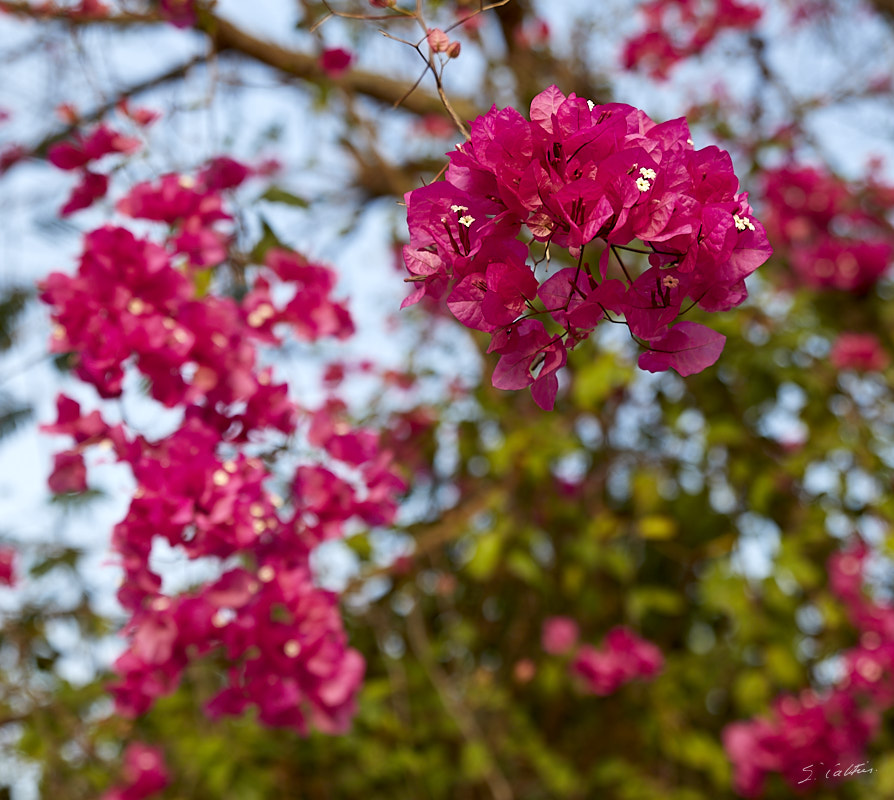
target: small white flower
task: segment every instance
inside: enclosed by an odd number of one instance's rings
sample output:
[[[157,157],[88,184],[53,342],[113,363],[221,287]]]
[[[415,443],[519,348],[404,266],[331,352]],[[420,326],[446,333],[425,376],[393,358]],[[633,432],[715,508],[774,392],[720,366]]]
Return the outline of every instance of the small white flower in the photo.
[[[653,169],[644,167],[639,170],[642,177],[647,180],[654,180],[657,176],[655,171]]]
[[[458,222],[468,228],[470,227],[475,220],[472,216],[466,215],[459,218]]]
[[[590,111],[594,110],[595,104],[593,101],[588,99],[587,102]]]
[[[740,231],[748,229],[752,231],[756,230],[754,225],[749,218],[745,216],[741,217],[735,213],[733,216],[736,228]]]
[[[636,184],[640,192],[644,192],[648,191],[651,187],[651,183],[646,179],[642,177],[636,179]]]
[[[464,212],[468,211],[468,207],[461,205],[451,205],[451,211],[455,213]]]

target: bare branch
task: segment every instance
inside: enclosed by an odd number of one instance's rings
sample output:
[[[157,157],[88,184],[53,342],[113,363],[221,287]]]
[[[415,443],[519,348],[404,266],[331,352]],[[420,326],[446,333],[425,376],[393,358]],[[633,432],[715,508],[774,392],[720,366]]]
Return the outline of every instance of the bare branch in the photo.
[[[448,675],[442,671],[432,655],[432,650],[425,628],[425,623],[416,603],[407,617],[407,633],[411,648],[425,671],[436,691],[445,709],[453,719],[463,736],[468,742],[477,744],[487,755],[484,776],[494,800],[512,800],[515,796],[511,785],[497,762],[472,710],[463,701],[463,693],[454,687]]]
[[[184,78],[192,68],[206,61],[208,56],[195,56],[184,63],[165,72],[134,85],[116,93],[115,98],[79,116],[78,122],[48,135],[27,150],[26,157],[44,159],[53,145],[69,137],[85,123],[96,122],[114,109],[118,102],[136,96],[149,90],[173,81]]]
[[[316,56],[289,49],[249,34],[225,19],[212,17],[205,30],[213,39],[219,52],[238,53],[290,75],[316,83],[328,81],[348,92],[353,92],[390,105],[396,104],[406,93],[406,82],[375,73],[362,70],[349,70],[339,77],[326,76]],[[401,107],[409,112],[421,115],[444,112],[441,97],[417,91],[403,100]],[[451,101],[457,118],[473,119],[479,112],[477,103],[467,97]]]
[[[167,22],[157,13],[130,13],[124,12],[112,14],[106,16],[77,14],[72,9],[50,5],[45,5],[36,6],[28,2],[0,2],[0,12],[23,18],[56,21],[73,25],[102,25],[123,26]]]

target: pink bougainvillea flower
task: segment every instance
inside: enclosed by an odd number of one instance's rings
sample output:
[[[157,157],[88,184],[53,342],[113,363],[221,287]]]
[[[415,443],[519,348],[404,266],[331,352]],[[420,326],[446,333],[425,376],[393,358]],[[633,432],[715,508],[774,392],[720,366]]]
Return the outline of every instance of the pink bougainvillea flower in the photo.
[[[85,167],[92,162],[112,153],[131,154],[141,145],[138,139],[125,136],[104,124],[99,126],[86,136],[76,136],[73,140],[55,144],[49,150],[48,159],[53,165],[62,170],[72,170]]]
[[[606,636],[601,650],[587,644],[580,647],[570,665],[571,672],[581,680],[586,691],[599,695],[607,695],[616,691],[623,685],[633,680],[652,679],[660,673],[664,663],[661,651],[653,644],[639,637],[627,628],[619,627],[610,631]]]
[[[81,0],[80,4],[71,10],[71,17],[87,19],[100,19],[109,16],[109,7],[100,0]]]
[[[57,400],[57,419],[43,430],[73,438],[74,447],[57,455],[49,486],[58,493],[86,489],[85,450],[95,445],[111,445],[109,452],[132,472],[137,487],[126,515],[113,529],[112,546],[125,576],[117,598],[130,615],[125,630],[129,646],[115,663],[116,680],[111,688],[119,712],[133,716],[147,712],[159,698],[175,691],[189,664],[215,650],[230,660],[223,687],[208,705],[209,715],[234,714],[253,707],[263,724],[334,733],[348,729],[366,665],[358,652],[349,647],[336,596],[318,587],[310,562],[314,547],[360,524],[372,527],[392,525],[405,484],[395,470],[394,457],[374,431],[351,425],[344,405],[334,400],[316,410],[302,409],[259,360],[258,345],[280,342],[286,332],[301,340],[348,337],[354,329],[348,309],[334,298],[336,272],[285,248],[273,248],[249,271],[250,285],[239,299],[221,295],[194,277],[196,266],[212,267],[228,257],[232,237],[220,226],[230,221],[221,192],[245,181],[250,170],[231,159],[215,159],[195,178],[173,174],[136,186],[117,204],[121,213],[155,223],[144,227],[159,235],[141,238],[121,227],[106,226],[86,234],[75,274],[52,273],[40,286],[41,299],[52,307],[52,350],[72,354],[75,374],[104,397],[120,396],[128,371],[145,377],[151,398],[182,413],[179,427],[159,439],[146,438],[123,423],[110,426],[96,409],[85,415],[76,401],[62,395]],[[254,568],[235,567],[187,592],[168,596],[150,560],[155,539],[163,540],[190,559],[238,560]],[[301,436],[318,461],[291,466],[289,503],[270,493],[271,465],[257,456],[258,446],[267,434]],[[122,800],[160,789],[159,770],[149,765],[107,796]],[[73,164],[103,150],[81,144],[79,151],[61,151]]]
[[[49,488],[56,494],[85,492],[87,488],[86,478],[87,474],[86,465],[82,454],[69,451],[55,454],[54,469],[48,480]]]
[[[176,27],[181,28],[185,28],[190,27],[196,23],[197,19],[197,15],[195,5],[195,0],[160,0],[160,9],[162,17]]]
[[[438,28],[428,29],[427,38],[427,42],[432,51],[437,53],[446,51],[450,41],[448,35],[442,30]]]
[[[12,548],[6,547],[0,547],[0,585],[11,587],[15,585],[17,580],[15,567],[16,553]]]
[[[72,214],[77,211],[90,207],[97,200],[105,196],[108,190],[109,179],[107,175],[84,170],[82,174],[81,182],[73,189],[69,198],[60,210],[60,215],[64,217]]]
[[[337,77],[344,73],[349,67],[353,59],[353,55],[350,51],[343,48],[326,48],[320,56],[320,66],[327,75],[331,77]]]
[[[116,109],[141,127],[147,127],[162,117],[162,113],[158,111],[143,107],[132,107],[127,98],[122,98],[116,105]]]
[[[748,30],[754,27],[761,18],[763,11],[759,5],[731,0],[709,0],[703,3],[696,0],[651,0],[639,8],[646,24],[644,32],[628,40],[623,48],[623,64],[628,69],[644,69],[652,78],[663,79],[667,77],[672,67],[681,61],[702,52],[722,31],[731,29]]]
[[[805,779],[812,778],[810,785],[837,781],[841,776],[819,765],[859,765],[865,763],[865,748],[880,727],[882,714],[894,706],[894,605],[871,597],[864,587],[864,567],[871,554],[865,543],[858,542],[834,554],[828,561],[829,588],[843,604],[852,623],[861,635],[857,645],[840,653],[840,678],[821,694],[807,688],[798,695],[780,695],[766,715],[728,725],[723,734],[724,745],[733,767],[735,789],[744,797],[757,797],[762,795],[768,774],[778,772],[794,791],[804,786]]]
[[[847,182],[820,168],[792,163],[765,173],[763,180],[768,216],[768,229],[781,246],[798,284],[817,289],[842,291],[860,294],[868,292],[888,270],[894,256],[894,241],[887,218],[878,209],[888,206],[891,189],[872,174],[864,181]]]
[[[149,746],[139,742],[135,742],[128,745],[124,753],[122,773],[123,785],[112,789],[103,794],[101,800],[144,800],[163,790],[169,784],[169,777],[161,749]]]
[[[529,120],[514,109],[493,109],[472,123],[469,140],[452,151],[445,179],[406,194],[409,243],[402,250],[412,289],[402,308],[428,297],[441,302],[463,324],[492,335],[489,351],[501,355],[493,375],[494,386],[511,390],[530,386],[536,403],[552,409],[567,351],[582,343],[602,321],[624,322],[647,349],[639,365],[652,371],[672,369],[689,376],[717,362],[725,337],[699,324],[684,322],[673,325],[687,302],[708,311],[726,311],[747,298],[745,279],[771,255],[766,233],[739,188],[729,155],[715,146],[695,150],[684,119],[657,124],[637,109],[620,104],[598,105],[552,86],[532,99]],[[580,266],[554,272],[535,269],[548,251],[564,247]],[[630,249],[642,254],[639,271],[626,268]]]
[[[667,333],[649,342],[650,349],[640,355],[638,363],[640,368],[653,372],[663,371],[671,367],[683,377],[700,372],[717,361],[723,349],[726,340],[723,335],[700,324],[684,320],[671,327]]]
[[[882,346],[877,336],[870,333],[841,333],[834,343],[829,356],[832,364],[839,370],[850,369],[865,371],[875,371],[884,369],[890,362],[890,358]]]
[[[546,619],[543,624],[541,638],[541,644],[544,652],[554,655],[564,655],[573,649],[577,643],[579,632],[578,624],[569,617],[558,616]]]
[[[198,180],[206,189],[213,192],[236,188],[252,175],[252,169],[238,161],[227,156],[219,156],[210,160],[203,170],[199,171]]]

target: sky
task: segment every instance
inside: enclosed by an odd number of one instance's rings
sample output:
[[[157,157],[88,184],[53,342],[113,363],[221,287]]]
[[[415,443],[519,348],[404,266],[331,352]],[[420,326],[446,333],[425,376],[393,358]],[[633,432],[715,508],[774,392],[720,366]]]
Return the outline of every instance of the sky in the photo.
[[[223,63],[197,70],[184,85],[148,92],[138,103],[172,112],[172,125],[161,123],[150,132],[146,160],[128,167],[120,177],[121,185],[166,168],[189,165],[224,151],[247,159],[276,154],[287,166],[283,188],[324,202],[310,210],[263,209],[282,237],[309,255],[336,265],[361,331],[350,345],[339,350],[346,357],[372,357],[396,367],[404,358],[411,343],[389,334],[387,315],[395,312],[406,289],[392,263],[391,239],[402,210],[382,201],[355,219],[340,189],[348,176],[334,139],[342,133],[331,118],[314,113],[313,100],[300,91],[287,90],[265,70],[254,66],[236,70]],[[39,28],[0,18],[0,53],[9,54],[0,86],[0,107],[15,112],[12,120],[0,126],[0,147],[11,141],[35,141],[56,124],[47,120],[48,109],[67,100],[88,109],[107,97],[109,87],[138,81],[202,52],[202,38],[168,28],[110,39],[102,31],[87,31],[74,42],[38,40]],[[115,614],[114,588],[120,574],[107,555],[111,525],[124,515],[134,483],[125,471],[95,455],[90,479],[108,494],[86,512],[65,517],[48,510],[46,481],[54,453],[66,446],[66,439],[41,435],[32,424],[0,443],[0,534],[23,544],[26,564],[37,545],[76,545],[90,550],[83,569],[100,611]],[[55,213],[74,181],[43,164],[19,166],[4,178],[0,195],[0,285],[29,284],[53,270],[72,271],[79,248],[79,233],[107,220],[107,207],[60,222]],[[833,32],[829,46],[818,47],[811,33],[792,29],[768,55],[796,92],[808,92],[820,81],[843,86],[864,80],[886,65],[890,32],[862,25],[856,16],[853,25]],[[56,394],[63,390],[91,410],[96,396],[78,382],[58,375],[44,356],[49,323],[45,312],[36,306],[26,316],[20,341],[0,362],[0,389],[34,404],[37,422],[53,420]],[[850,114],[817,113],[815,134],[844,174],[861,173],[870,154],[881,154],[894,164],[894,123],[891,111],[855,104]],[[665,92],[633,75],[616,79],[616,99],[640,106],[657,119],[678,115],[689,97],[709,93],[704,65],[684,66]],[[217,11],[250,31],[286,45],[320,47],[309,35],[295,30],[297,4],[280,0],[219,0]],[[742,550],[743,569],[769,570],[779,534],[746,521]],[[569,49],[577,30],[573,12],[593,7],[585,0],[539,4],[560,50]],[[396,69],[415,69],[412,51],[384,37],[373,37],[357,51],[360,67],[394,63]],[[453,328],[445,332],[438,369],[458,371],[474,381],[479,369],[467,340]],[[289,363],[278,365],[304,401],[316,399],[313,380],[318,367],[310,352],[297,349]],[[486,65],[469,49],[446,75],[448,90],[466,94],[477,84]],[[623,0],[608,0],[595,26],[614,30],[615,44],[637,24]],[[734,73],[730,91],[745,95],[759,90],[753,74],[735,72],[735,43],[722,43],[718,61]],[[41,583],[24,589],[25,598],[66,602],[74,587]],[[357,42],[346,28],[333,21],[320,30],[326,45],[357,49]],[[128,402],[127,414],[161,430],[169,422],[153,405]],[[797,414],[797,397],[781,398],[775,424],[789,427]],[[617,57],[616,46],[591,51],[591,69],[602,69]],[[76,647],[67,666],[71,678],[85,677],[90,664]],[[415,145],[399,125],[388,131],[395,153]],[[769,4],[768,31],[785,25],[780,4]],[[32,781],[26,780],[16,789],[15,800],[35,798]],[[11,593],[0,591],[0,612],[19,602]],[[173,569],[187,583],[195,574],[181,564]],[[810,477],[819,486],[831,478],[827,469]],[[372,265],[388,264],[386,281]],[[258,189],[248,188],[243,199],[249,205]],[[855,492],[872,491],[855,477]],[[774,97],[767,95],[767,114],[774,114]],[[110,643],[103,657],[111,658],[119,645]],[[354,400],[360,406],[367,400],[360,387]],[[237,87],[230,79],[237,70],[243,85]],[[57,634],[62,643],[71,633],[61,629]]]

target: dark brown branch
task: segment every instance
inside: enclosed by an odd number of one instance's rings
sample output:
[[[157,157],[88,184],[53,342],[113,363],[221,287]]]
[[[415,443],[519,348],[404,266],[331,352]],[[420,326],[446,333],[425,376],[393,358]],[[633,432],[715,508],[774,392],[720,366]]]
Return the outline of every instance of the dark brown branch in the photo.
[[[874,7],[882,16],[886,17],[888,22],[894,22],[894,0],[870,0],[870,6]]]
[[[192,68],[206,61],[208,56],[196,56],[188,61],[163,73],[131,86],[116,93],[115,99],[96,107],[90,111],[80,115],[76,124],[69,125],[48,135],[28,149],[26,156],[33,158],[42,159],[46,158],[49,150],[54,144],[70,137],[75,131],[86,123],[96,122],[112,111],[119,102],[133,97],[157,87],[185,77]]]
[[[445,113],[444,105],[437,95],[418,90],[406,97],[407,82],[373,72],[353,69],[337,77],[328,76],[321,67],[317,56],[290,49],[248,33],[224,18],[204,11],[200,17],[197,27],[209,36],[217,52],[237,53],[273,68],[285,74],[315,83],[331,83],[347,92],[365,96],[392,106],[399,104],[406,111],[419,115]],[[72,17],[69,10],[58,8],[39,9],[26,2],[0,2],[0,10],[18,16],[78,25],[98,24],[119,25],[157,24],[162,21],[158,14],[115,14],[108,17]],[[480,112],[477,103],[467,98],[454,98],[450,103],[457,116],[465,120],[474,119]],[[69,134],[69,129],[47,142],[47,146]],[[137,87],[137,92],[146,89]]]
[[[221,17],[209,17],[202,23],[206,31],[213,40],[218,51],[238,53],[289,75],[316,83],[330,82],[345,91],[366,96],[392,106],[402,100],[400,107],[414,114],[444,114],[444,107],[438,96],[417,90],[405,98],[407,84],[404,80],[389,78],[377,73],[360,70],[350,70],[338,77],[330,77],[323,71],[316,56],[289,49],[249,34]],[[450,103],[460,117],[467,120],[473,119],[480,113],[477,104],[468,98],[455,98]]]
[[[162,22],[163,18],[157,13],[138,14],[134,13],[117,13],[106,16],[78,15],[69,8],[58,7],[54,6],[38,7],[31,3],[17,1],[15,2],[0,2],[0,11],[14,16],[31,19],[56,21],[73,25],[87,25],[102,24],[116,26],[125,26],[141,24]]]

